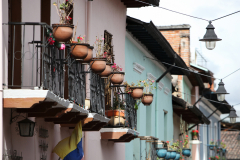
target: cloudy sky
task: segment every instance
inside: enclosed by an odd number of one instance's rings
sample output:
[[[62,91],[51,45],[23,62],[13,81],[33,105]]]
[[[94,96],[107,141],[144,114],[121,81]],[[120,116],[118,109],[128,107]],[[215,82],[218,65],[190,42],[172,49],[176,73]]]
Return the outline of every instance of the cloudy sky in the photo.
[[[216,78],[222,78],[234,71],[240,68],[240,12],[236,14],[230,16],[213,22],[217,36],[223,40],[217,43],[215,50],[207,50],[205,47],[205,43],[199,41],[199,39],[203,37],[205,33],[208,22],[167,11],[156,7],[144,7],[139,9],[128,9],[127,14],[132,17],[139,19],[146,22],[152,21],[157,26],[167,25],[186,24],[190,24],[191,26],[190,32],[191,32],[190,38],[191,40],[191,54],[195,53],[195,48],[198,48],[202,53],[202,54],[207,61],[206,67],[211,70]],[[163,7],[180,12],[203,18],[208,20],[212,20],[218,18],[236,11],[240,10],[240,0],[229,0],[231,1],[223,0],[160,0],[160,6]],[[239,71],[223,80],[226,89],[230,94],[226,96],[227,101],[232,105],[240,103],[240,69]],[[238,110],[240,110],[240,105],[234,107]],[[216,80],[215,83],[218,84],[220,80]]]

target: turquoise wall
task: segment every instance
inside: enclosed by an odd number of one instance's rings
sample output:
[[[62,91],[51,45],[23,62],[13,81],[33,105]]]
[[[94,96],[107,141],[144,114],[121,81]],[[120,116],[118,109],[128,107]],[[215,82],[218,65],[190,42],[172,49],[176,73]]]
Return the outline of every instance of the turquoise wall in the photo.
[[[137,115],[137,131],[140,132],[140,136],[153,136],[159,138],[159,140],[172,140],[173,136],[173,116],[172,103],[171,84],[171,80],[166,76],[160,81],[165,85],[161,91],[157,86],[157,89],[153,91],[154,97],[153,103],[149,106],[145,106],[141,103],[138,108]],[[135,83],[139,80],[143,80],[147,79],[147,73],[151,73],[153,75],[157,78],[161,76],[164,72],[157,66],[153,62],[153,61],[147,58],[144,58],[145,54],[132,42],[131,38],[126,37],[125,46],[125,80],[129,83],[133,82]],[[126,160],[140,160],[140,141],[138,138],[126,144]],[[146,68],[141,74],[133,70],[134,62],[136,62]],[[141,141],[142,147],[141,151],[142,155],[142,159],[145,159],[146,154],[145,147],[146,149],[145,141]],[[167,95],[164,91],[167,87],[171,92]],[[168,111],[164,118],[164,110]],[[155,118],[155,113],[157,113],[157,124]]]
[[[183,90],[182,92],[184,93],[182,93],[183,97],[183,99],[187,102],[191,104],[191,90],[187,84],[187,83],[183,77],[182,83],[183,87],[182,86]]]

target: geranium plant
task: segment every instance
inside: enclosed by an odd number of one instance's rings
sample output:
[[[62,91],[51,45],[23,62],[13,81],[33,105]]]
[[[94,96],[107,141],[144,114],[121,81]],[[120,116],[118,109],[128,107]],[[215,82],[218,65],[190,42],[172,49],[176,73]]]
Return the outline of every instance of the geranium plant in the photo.
[[[226,147],[226,145],[223,141],[221,142],[220,143],[221,148],[225,149]]]
[[[121,72],[122,70],[122,68],[120,66],[116,65],[116,63],[114,63],[114,65],[112,67],[113,71],[116,72]]]
[[[198,140],[199,131],[197,130],[192,130],[191,135],[192,133],[192,139],[194,140]]]
[[[69,16],[73,10],[73,6],[74,6],[73,0],[63,0],[61,4],[60,0],[57,0],[58,1],[53,3],[53,5],[56,7],[57,13],[60,18],[60,24],[70,24],[70,20],[73,19]]]
[[[85,35],[81,37],[81,34],[78,38],[77,36],[77,42],[80,43],[86,43],[85,39]]]
[[[146,79],[148,80],[140,80],[139,83],[142,83],[145,89],[144,94],[152,94],[152,90],[156,89],[155,85],[154,87],[153,84],[155,81],[153,80]]]
[[[186,130],[185,126],[186,128],[185,121],[182,120],[182,116],[181,114],[180,121],[180,130],[182,134],[182,140],[183,142],[182,147],[185,149],[189,148],[189,140],[188,131],[186,131]],[[187,127],[188,129],[188,124]]]

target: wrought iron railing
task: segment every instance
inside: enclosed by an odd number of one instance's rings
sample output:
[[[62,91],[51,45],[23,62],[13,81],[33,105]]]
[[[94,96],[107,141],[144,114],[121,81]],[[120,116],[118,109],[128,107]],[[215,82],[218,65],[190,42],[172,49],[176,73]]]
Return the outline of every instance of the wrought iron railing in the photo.
[[[104,116],[105,114],[105,86],[104,79],[102,79],[99,75],[92,72],[91,71],[90,86],[90,96],[91,106],[90,111],[96,113],[97,113]]]
[[[126,113],[126,126],[128,126],[128,127],[136,130],[137,128],[137,111],[138,103],[137,105],[136,100],[133,99],[130,95],[131,94],[125,94],[126,104],[125,115]]]
[[[85,87],[86,81],[85,77],[84,68],[82,64],[81,64],[70,56],[70,46],[66,45],[66,50],[59,50],[57,47],[50,43],[50,36],[48,36],[52,34],[52,27],[51,27],[45,23],[19,22],[10,22],[3,25],[9,25],[9,44],[8,48],[9,52],[8,75],[8,84],[4,84],[9,88],[28,89],[35,89],[39,88],[49,90],[62,98],[68,99],[80,105],[85,105],[85,101],[86,91]]]

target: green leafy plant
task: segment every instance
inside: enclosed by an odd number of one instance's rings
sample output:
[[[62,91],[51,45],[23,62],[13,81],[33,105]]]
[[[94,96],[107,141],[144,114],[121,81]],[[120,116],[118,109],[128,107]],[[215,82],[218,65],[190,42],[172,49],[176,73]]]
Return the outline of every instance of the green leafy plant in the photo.
[[[213,138],[210,142],[210,145],[217,145],[217,142],[214,142]]]
[[[221,148],[226,149],[226,145],[223,141],[221,142],[220,143]]]
[[[188,131],[186,131],[186,130],[185,126],[186,128],[185,121],[182,120],[182,114],[180,117],[180,130],[182,134],[182,147],[185,148],[189,148],[189,140]],[[188,129],[188,124],[187,127]]]
[[[126,103],[124,99],[121,99],[119,94],[116,94],[113,98],[113,108],[111,109],[115,110],[113,109],[118,109],[125,110],[125,107]]]
[[[147,79],[148,80],[138,80],[140,81],[137,83],[142,83],[145,89],[144,92],[146,94],[151,94],[152,92],[152,90],[156,89],[155,85],[154,87],[153,84],[155,81]]]
[[[53,3],[53,5],[56,7],[57,13],[60,18],[60,24],[70,24],[70,20],[73,19],[69,16],[73,10],[74,3],[73,0],[63,0],[61,4],[60,0],[57,0],[58,1]]]

